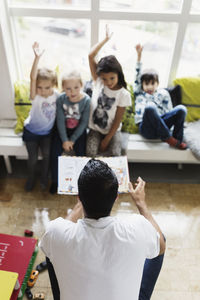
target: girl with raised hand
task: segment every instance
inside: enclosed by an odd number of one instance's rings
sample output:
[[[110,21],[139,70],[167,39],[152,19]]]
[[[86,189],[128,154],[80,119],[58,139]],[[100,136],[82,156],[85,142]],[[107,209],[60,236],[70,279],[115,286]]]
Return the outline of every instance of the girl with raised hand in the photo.
[[[40,183],[42,190],[46,190],[48,183],[49,157],[50,157],[51,130],[55,122],[56,108],[56,100],[59,95],[57,91],[53,89],[57,84],[57,76],[55,72],[49,69],[45,68],[38,69],[38,63],[44,51],[40,49],[39,45],[36,41],[32,46],[35,56],[30,75],[30,98],[32,101],[32,106],[28,118],[25,120],[24,125],[23,139],[26,145],[28,156],[28,178],[25,185],[25,190],[30,191],[33,189],[36,181],[36,170],[38,158],[38,151],[41,150],[42,158],[41,176]]]
[[[100,59],[98,63],[94,60],[99,51],[103,46],[106,43],[110,40],[112,34],[109,34],[108,28],[106,25],[106,35],[104,39],[93,47],[89,54],[89,62],[93,83],[93,93],[91,103],[89,126],[90,130],[87,139],[87,145],[86,152],[87,156],[94,157],[98,155],[109,156],[121,156],[121,123],[126,106],[131,106],[131,98],[130,93],[126,90],[127,86],[124,77],[122,68],[116,57],[113,55],[106,56]]]

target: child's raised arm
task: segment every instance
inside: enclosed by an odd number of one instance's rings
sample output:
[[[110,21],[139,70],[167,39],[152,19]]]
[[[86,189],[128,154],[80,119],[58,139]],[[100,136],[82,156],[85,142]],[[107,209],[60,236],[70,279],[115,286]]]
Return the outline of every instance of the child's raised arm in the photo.
[[[141,79],[140,81],[141,73],[141,59],[143,48],[144,47],[140,45],[142,44],[137,44],[135,47],[137,54],[136,72],[136,73],[134,85],[134,93],[136,94],[141,92]]]
[[[90,69],[93,80],[96,80],[98,76],[97,76],[96,72],[97,64],[95,60],[96,55],[106,42],[111,38],[112,34],[109,33],[109,30],[107,24],[106,26],[106,35],[104,39],[100,42],[93,46],[91,49],[88,58],[89,56],[89,61]]]
[[[40,47],[39,49],[39,43],[35,42],[34,43],[32,47],[35,55],[35,56],[32,67],[30,75],[30,98],[33,100],[35,98],[36,94],[36,88],[37,72],[39,60],[42,55],[44,52],[44,50],[41,51]]]
[[[143,45],[142,47],[141,44],[137,44],[135,47],[137,54],[137,61],[140,62],[141,60],[142,53],[143,49]]]

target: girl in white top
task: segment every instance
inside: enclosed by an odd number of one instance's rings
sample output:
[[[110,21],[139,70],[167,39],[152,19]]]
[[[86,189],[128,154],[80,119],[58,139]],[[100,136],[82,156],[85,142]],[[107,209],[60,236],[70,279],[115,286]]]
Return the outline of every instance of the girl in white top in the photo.
[[[89,63],[94,85],[90,112],[89,125],[90,131],[88,135],[86,152],[88,156],[94,157],[99,154],[106,156],[117,156],[121,155],[121,123],[126,106],[131,106],[131,99],[130,94],[127,90],[122,68],[115,56],[111,55],[103,57],[97,64],[95,58],[97,54],[104,44],[109,40],[111,36],[106,26],[106,37],[92,48],[89,54]]]
[[[35,56],[30,76],[30,97],[32,101],[32,107],[29,115],[27,119],[25,120],[24,125],[23,139],[26,144],[26,146],[29,158],[28,159],[28,178],[25,187],[25,191],[31,191],[35,185],[36,177],[36,169],[38,157],[38,152],[40,148],[43,159],[42,162],[41,179],[40,183],[43,190],[46,189],[48,182],[49,156],[50,154],[50,144],[51,140],[50,133],[55,121],[56,109],[56,100],[59,95],[54,89],[57,84],[57,77],[55,72],[46,68],[38,69],[38,64],[41,56],[45,50],[41,51],[37,42],[33,43],[33,49]]]

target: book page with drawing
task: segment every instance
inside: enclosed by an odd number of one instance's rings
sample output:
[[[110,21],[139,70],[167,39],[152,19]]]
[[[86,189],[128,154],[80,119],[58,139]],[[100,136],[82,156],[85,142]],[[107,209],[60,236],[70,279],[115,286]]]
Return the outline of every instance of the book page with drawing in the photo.
[[[80,173],[83,168],[91,158],[89,157],[80,157],[60,156],[58,162],[58,194],[78,195],[78,188],[77,184],[78,178]],[[126,156],[120,156],[118,157],[97,157],[96,159],[102,160],[110,166],[116,175],[119,183],[119,193],[128,193],[129,172],[127,158]]]

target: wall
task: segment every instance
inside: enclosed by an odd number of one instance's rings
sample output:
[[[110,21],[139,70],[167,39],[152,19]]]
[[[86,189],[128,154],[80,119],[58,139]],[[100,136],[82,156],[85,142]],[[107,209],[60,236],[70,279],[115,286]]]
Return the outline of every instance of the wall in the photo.
[[[5,46],[3,38],[2,29],[1,23],[0,25],[0,119],[9,119],[16,118],[16,116],[14,108],[14,97],[13,84],[12,86],[8,65],[8,61],[6,55]]]

